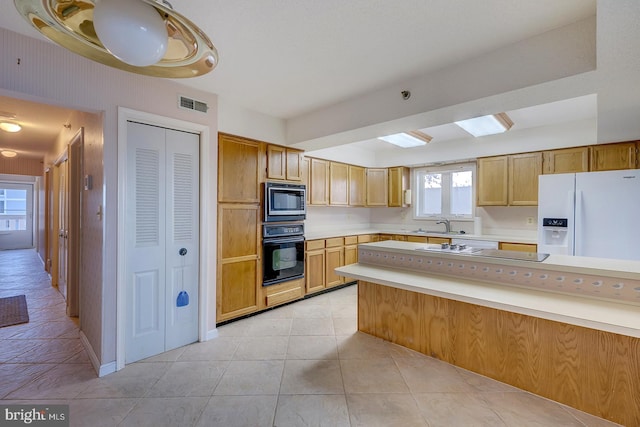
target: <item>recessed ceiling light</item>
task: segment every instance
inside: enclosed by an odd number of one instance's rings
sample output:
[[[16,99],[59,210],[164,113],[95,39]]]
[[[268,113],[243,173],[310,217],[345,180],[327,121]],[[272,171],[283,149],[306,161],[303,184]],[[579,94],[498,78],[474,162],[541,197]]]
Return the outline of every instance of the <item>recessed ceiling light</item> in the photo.
[[[426,134],[419,131],[408,131],[410,132],[400,133],[381,137],[377,138],[384,141],[403,148],[408,148],[420,146],[424,145],[432,140],[432,137]]]
[[[475,137],[491,135],[505,132],[513,126],[513,123],[506,113],[498,113],[498,114],[483,116],[461,121],[457,121],[454,123]]]
[[[0,153],[1,155],[8,158],[12,158],[17,156],[17,152],[9,150],[2,150]]]
[[[11,122],[0,122],[0,128],[4,131],[12,133],[19,132],[22,128],[19,124]]]

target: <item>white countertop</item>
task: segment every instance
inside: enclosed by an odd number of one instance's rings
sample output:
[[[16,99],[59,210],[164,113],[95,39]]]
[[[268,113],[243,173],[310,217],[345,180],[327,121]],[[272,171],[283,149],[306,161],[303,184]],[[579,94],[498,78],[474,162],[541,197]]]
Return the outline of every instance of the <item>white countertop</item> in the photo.
[[[405,229],[395,229],[385,228],[381,229],[375,228],[368,228],[364,229],[344,229],[330,230],[306,232],[304,237],[308,240],[323,239],[335,237],[370,234],[391,234],[419,236],[442,237],[456,239],[483,240],[483,241],[504,242],[532,244],[537,244],[537,238],[533,237],[496,234],[484,234],[480,235],[467,233],[463,234],[455,234],[417,232]]]
[[[372,265],[354,264],[335,269],[339,275],[393,287],[493,308],[604,331],[640,338],[640,306],[569,295],[560,294],[530,289],[500,285],[471,280],[445,277]]]

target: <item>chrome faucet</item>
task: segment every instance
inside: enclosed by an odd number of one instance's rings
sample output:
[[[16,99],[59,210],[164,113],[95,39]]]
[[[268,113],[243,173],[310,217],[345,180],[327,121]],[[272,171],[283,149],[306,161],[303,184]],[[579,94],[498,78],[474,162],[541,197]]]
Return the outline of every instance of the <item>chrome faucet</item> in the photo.
[[[446,233],[451,233],[450,222],[448,219],[444,218],[440,219],[442,220],[436,222],[436,224],[443,224],[445,225]]]

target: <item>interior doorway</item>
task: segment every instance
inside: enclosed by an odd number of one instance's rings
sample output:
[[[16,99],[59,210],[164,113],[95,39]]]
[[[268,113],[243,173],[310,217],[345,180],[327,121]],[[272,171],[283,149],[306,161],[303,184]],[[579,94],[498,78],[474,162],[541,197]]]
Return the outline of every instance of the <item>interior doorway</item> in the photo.
[[[34,247],[33,224],[34,217],[33,212],[33,184],[29,183],[16,183],[0,181],[0,250],[23,249]]]

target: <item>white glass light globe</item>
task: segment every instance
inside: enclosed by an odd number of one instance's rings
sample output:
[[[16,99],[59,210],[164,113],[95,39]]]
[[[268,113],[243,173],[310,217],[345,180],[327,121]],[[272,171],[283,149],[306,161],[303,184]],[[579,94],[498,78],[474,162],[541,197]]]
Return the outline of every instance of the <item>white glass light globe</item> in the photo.
[[[168,41],[168,34],[164,21],[156,9],[140,0],[101,0],[95,4],[93,16],[95,31],[100,41],[109,52],[122,61],[130,65],[142,67],[155,64],[162,59],[167,49]]]

